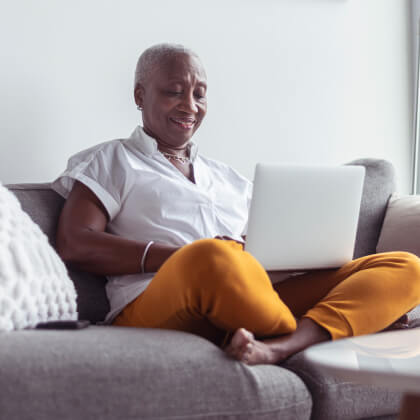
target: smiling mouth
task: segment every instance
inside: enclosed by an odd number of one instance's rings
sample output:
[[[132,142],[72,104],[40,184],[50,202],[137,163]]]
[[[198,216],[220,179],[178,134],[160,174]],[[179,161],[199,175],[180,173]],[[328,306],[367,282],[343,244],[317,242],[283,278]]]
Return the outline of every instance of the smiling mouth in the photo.
[[[183,129],[188,130],[192,128],[195,124],[196,122],[197,121],[191,118],[172,118],[172,117],[169,119],[179,127]]]

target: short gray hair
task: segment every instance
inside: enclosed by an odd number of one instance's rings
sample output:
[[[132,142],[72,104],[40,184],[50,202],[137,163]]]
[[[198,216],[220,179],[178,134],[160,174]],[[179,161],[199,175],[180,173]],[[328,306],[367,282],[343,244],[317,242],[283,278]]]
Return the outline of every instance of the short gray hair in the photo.
[[[158,65],[160,65],[163,61],[173,57],[179,54],[186,54],[198,57],[196,53],[180,44],[162,43],[150,47],[142,53],[138,60],[135,73],[134,88],[139,84],[146,85],[149,77]]]

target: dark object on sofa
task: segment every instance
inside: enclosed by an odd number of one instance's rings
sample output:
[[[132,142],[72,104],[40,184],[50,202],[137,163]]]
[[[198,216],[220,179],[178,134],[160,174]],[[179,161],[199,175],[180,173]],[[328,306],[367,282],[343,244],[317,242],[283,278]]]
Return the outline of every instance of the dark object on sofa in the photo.
[[[324,375],[303,359],[301,352],[280,366],[266,365],[251,367],[227,358],[220,349],[202,338],[183,332],[152,329],[126,328],[94,325],[82,330],[23,330],[2,334],[0,350],[0,419],[85,419],[117,420],[140,419],[299,419],[325,420],[371,418],[392,418],[399,408],[400,394],[382,389],[346,383]],[[355,253],[356,258],[374,252],[384,217],[388,198],[395,189],[392,166],[388,162],[372,159],[351,162],[367,168]],[[49,188],[49,184],[21,184],[7,186],[19,199],[24,209],[47,235],[53,245],[58,217],[64,200]],[[103,319],[109,308],[104,288],[105,278],[71,270],[70,274],[77,288],[79,317],[95,323]]]

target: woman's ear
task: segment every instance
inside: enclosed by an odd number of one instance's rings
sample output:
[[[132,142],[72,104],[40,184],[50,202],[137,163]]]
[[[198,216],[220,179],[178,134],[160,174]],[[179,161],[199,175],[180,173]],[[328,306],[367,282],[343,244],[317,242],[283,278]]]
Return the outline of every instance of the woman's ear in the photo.
[[[138,83],[139,84],[136,84],[134,91],[134,95],[135,103],[136,103],[138,107],[143,108],[144,96],[144,89],[142,85]]]

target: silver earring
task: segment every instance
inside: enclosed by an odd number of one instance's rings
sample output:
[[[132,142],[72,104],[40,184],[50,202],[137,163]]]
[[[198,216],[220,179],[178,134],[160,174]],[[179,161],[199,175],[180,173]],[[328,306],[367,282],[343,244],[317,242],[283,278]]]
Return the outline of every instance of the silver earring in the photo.
[[[140,111],[142,111],[143,108],[139,105],[137,105],[137,109]]]

